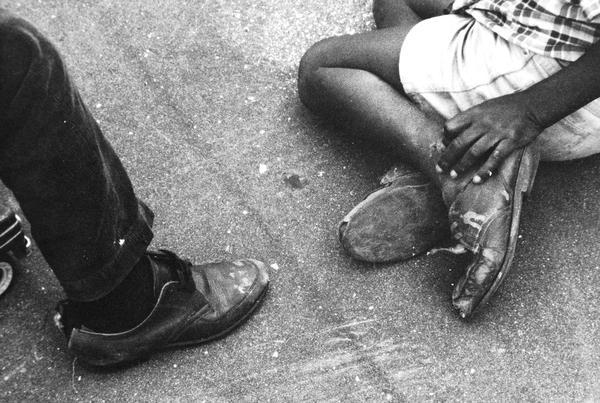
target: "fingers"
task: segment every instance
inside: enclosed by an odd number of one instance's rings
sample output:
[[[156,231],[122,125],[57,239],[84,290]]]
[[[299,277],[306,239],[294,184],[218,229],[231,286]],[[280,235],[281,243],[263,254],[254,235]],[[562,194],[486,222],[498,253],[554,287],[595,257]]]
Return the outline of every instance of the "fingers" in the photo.
[[[497,100],[492,100],[483,103],[459,114],[447,121],[444,126],[444,143],[446,147],[438,161],[436,170],[441,174],[445,172],[452,178],[456,178],[468,171],[471,172],[478,168],[471,180],[476,184],[484,182],[497,172],[505,158],[514,150],[534,140],[540,132],[537,127],[532,126],[530,121],[522,116],[521,110],[510,104],[508,106]]]
[[[478,162],[480,162],[485,155],[494,147],[499,140],[488,134],[478,139],[464,154],[458,163],[454,166],[454,170],[459,175],[466,171]]]
[[[457,137],[447,146],[438,162],[439,167],[444,171],[449,172],[449,170],[452,177],[457,177],[456,172],[451,172],[459,161],[477,140],[484,134],[481,129],[472,126],[468,128]]]
[[[494,150],[487,159],[476,172],[472,179],[473,183],[478,184],[484,183],[488,179],[499,169],[502,163],[517,147],[513,141],[505,139],[499,141],[490,133],[482,135],[475,128],[469,128],[466,132],[450,144],[438,162],[439,169],[439,173],[444,171],[448,172],[452,178],[456,178],[476,164],[492,149]]]
[[[444,131],[447,136],[452,140],[462,132],[468,128],[472,124],[472,120],[470,114],[465,112],[463,112],[456,115],[452,118],[446,121],[444,127]]]
[[[471,126],[472,122],[468,115],[464,113],[460,113],[451,119],[447,121],[444,125],[444,135],[442,141],[443,145],[447,147],[451,144],[453,140],[457,138],[460,134]]]
[[[499,143],[484,164],[479,169],[476,174],[473,178],[473,182],[477,184],[484,182],[492,176],[494,172],[497,172],[503,162],[515,148],[512,146],[510,141],[504,140]]]

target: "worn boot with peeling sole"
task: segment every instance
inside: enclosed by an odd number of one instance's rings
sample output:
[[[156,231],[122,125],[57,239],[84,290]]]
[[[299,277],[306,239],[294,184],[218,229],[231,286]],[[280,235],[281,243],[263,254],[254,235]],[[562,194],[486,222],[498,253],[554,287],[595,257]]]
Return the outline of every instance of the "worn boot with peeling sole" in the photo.
[[[460,317],[468,318],[476,308],[485,304],[500,286],[511,268],[518,237],[519,220],[522,207],[523,196],[531,191],[539,160],[539,156],[534,146],[529,146],[511,154],[503,163],[497,174],[488,179],[484,184],[478,185],[469,182],[455,197],[449,209],[449,214],[452,236],[474,254],[472,262],[467,268],[465,274],[455,287],[452,298],[454,307],[459,310]]]
[[[163,250],[159,252],[148,252],[143,258],[149,259],[154,274],[154,290],[157,301],[151,313],[136,327],[120,333],[99,333],[85,326],[86,314],[67,301],[59,303],[55,322],[68,338],[68,349],[82,361],[95,366],[108,366],[141,360],[162,349],[203,343],[224,336],[248,318],[264,297],[268,284],[268,275],[264,263],[255,260],[247,259],[231,262],[221,262],[194,266],[189,262],[181,259],[171,252]]]
[[[424,175],[414,170],[407,168],[394,167],[381,180],[382,187],[369,195],[346,215],[339,226],[339,238],[343,247],[354,259],[370,262],[389,262],[409,259],[428,250],[449,236],[449,228],[447,216],[447,210],[438,188]]]

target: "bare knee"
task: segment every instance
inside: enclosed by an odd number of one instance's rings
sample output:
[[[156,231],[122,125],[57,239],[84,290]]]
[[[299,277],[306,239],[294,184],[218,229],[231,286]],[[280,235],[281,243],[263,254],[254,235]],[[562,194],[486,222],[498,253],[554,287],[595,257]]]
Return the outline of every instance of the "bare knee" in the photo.
[[[328,50],[329,38],[320,41],[311,46],[302,57],[299,64],[298,77],[298,93],[301,100],[307,107],[313,109],[319,96],[318,91],[319,74],[318,73],[319,68],[326,66],[326,61]]]

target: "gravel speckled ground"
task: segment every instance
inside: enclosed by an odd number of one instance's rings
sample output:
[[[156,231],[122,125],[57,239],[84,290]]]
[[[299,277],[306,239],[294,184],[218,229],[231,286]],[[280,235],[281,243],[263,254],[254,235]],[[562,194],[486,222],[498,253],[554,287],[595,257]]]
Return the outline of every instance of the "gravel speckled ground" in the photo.
[[[51,38],[61,50],[80,89],[128,169],[140,196],[157,212],[154,246],[175,249],[198,261],[251,255],[271,264],[272,288],[263,307],[248,323],[227,338],[201,347],[161,353],[135,367],[103,372],[79,365],[65,350],[64,340],[51,323],[53,305],[63,294],[37,249],[18,269],[16,283],[0,303],[0,401],[65,400],[324,401],[600,400],[600,340],[598,327],[600,267],[599,235],[600,159],[542,166],[533,195],[524,212],[521,242],[510,277],[484,312],[466,324],[450,308],[451,284],[456,280],[462,262],[444,256],[422,257],[402,264],[374,266],[353,262],[341,252],[336,239],[337,220],[376,186],[376,179],[395,161],[361,144],[355,144],[309,114],[299,103],[294,86],[298,58],[311,43],[326,36],[372,29],[368,0],[244,0],[222,1],[63,0],[13,1],[0,0],[0,4],[29,19]],[[292,189],[282,179],[291,172],[307,178],[303,189]]]

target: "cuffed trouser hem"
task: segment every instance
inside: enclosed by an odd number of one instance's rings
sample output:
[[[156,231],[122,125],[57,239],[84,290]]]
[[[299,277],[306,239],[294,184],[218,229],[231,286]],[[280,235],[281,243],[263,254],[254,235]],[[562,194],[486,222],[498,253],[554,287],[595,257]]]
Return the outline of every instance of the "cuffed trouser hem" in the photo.
[[[143,202],[138,200],[138,218],[123,238],[115,241],[121,245],[112,259],[92,274],[82,279],[60,282],[65,291],[69,299],[85,302],[99,299],[108,294],[122,282],[145,252],[153,237],[153,233],[151,229],[154,217],[153,212]]]

